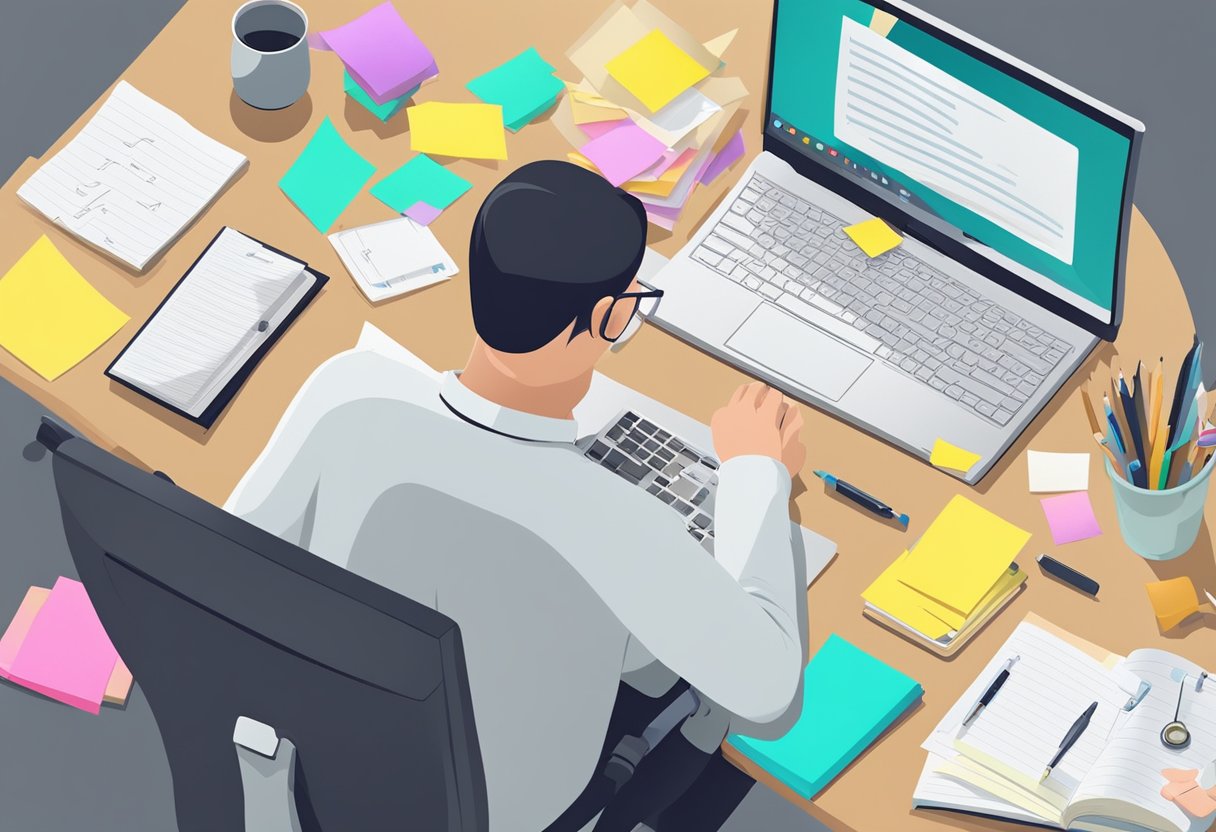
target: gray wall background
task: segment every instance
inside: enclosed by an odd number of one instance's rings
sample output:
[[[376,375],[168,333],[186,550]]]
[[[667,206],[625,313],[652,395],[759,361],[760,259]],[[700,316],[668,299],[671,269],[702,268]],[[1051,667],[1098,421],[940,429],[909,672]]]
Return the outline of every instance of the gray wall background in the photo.
[[[1203,337],[1216,343],[1216,318],[1203,314],[1216,300],[1216,281],[1212,280],[1209,202],[1216,180],[1211,161],[1216,125],[1212,42],[1216,40],[1216,1],[1186,0],[918,0],[923,8],[1137,117],[1148,125],[1135,199],[1164,242],[1185,285]],[[0,29],[7,35],[0,59],[0,179],[6,179],[28,155],[39,156],[118,75],[179,9],[179,0],[0,0]],[[140,828],[167,828],[172,811],[158,739],[146,730],[130,731],[132,720],[147,724],[146,704],[137,691],[125,712],[106,710],[100,718],[86,716],[8,686],[0,686],[0,730],[8,747],[29,749],[19,776],[12,759],[0,754],[0,795],[13,828],[56,830],[89,824],[87,807],[137,796],[137,813],[122,812]],[[3,528],[19,531],[0,567],[0,606],[13,609],[25,587],[54,573],[72,574],[44,464],[24,458],[39,408],[8,385],[0,382],[0,518]],[[768,791],[756,789],[728,826],[733,831],[764,829],[776,832],[823,829]],[[76,801],[63,801],[61,787],[69,783]],[[1216,375],[1216,360],[1208,360],[1207,380]],[[580,0],[598,12],[603,0]]]

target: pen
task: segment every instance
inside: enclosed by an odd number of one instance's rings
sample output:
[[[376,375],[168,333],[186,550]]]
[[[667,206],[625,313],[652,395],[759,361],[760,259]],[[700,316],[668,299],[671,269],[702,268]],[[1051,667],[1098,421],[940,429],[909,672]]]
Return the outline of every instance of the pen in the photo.
[[[1008,678],[1013,667],[1020,659],[1020,655],[1016,655],[1005,662],[986,690],[972,707],[962,723],[962,727],[966,728],[989,704]]]
[[[852,485],[822,470],[815,470],[815,475],[825,481],[826,485],[848,499],[879,516],[888,519],[892,518],[897,519],[900,524],[906,527],[910,521],[908,515],[898,513],[889,506],[871,495]]]
[[[1100,589],[1098,582],[1077,571],[1046,554],[1041,554],[1035,559],[1044,571],[1082,592],[1095,597]]]
[[[1074,723],[1061,742],[1058,750],[1045,769],[1040,781],[1046,780],[1050,775],[1053,769],[1058,765],[1065,755],[1077,741],[1087,728],[1098,704],[1095,700]]]

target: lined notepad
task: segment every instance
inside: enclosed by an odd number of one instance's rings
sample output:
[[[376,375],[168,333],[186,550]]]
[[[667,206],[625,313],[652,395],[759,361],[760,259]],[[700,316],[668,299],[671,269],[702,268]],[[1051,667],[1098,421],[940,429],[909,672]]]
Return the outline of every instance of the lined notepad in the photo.
[[[272,337],[313,287],[317,277],[299,261],[289,258],[230,228],[224,229],[150,320],[109,369],[108,374],[197,419],[266,340]]]
[[[175,113],[140,92],[121,80],[104,104],[77,135],[18,188],[18,196],[55,223],[140,272],[171,243],[246,163],[246,157],[201,133]]]

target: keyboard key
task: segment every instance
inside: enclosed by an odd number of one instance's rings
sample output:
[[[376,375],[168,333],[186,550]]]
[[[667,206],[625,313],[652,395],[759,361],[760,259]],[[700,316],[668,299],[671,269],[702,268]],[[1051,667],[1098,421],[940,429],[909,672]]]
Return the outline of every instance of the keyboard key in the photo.
[[[695,511],[694,507],[682,501],[677,500],[671,504],[682,515],[687,516],[691,514]]]
[[[676,499],[674,495],[667,491],[662,491],[657,495],[660,500],[669,505],[673,504]]]
[[[750,237],[755,231],[755,226],[745,218],[734,214],[729,213],[722,218],[721,222],[741,233]]]
[[[609,450],[609,446],[600,441],[596,441],[589,449],[587,453],[591,458],[597,461],[603,459]]]
[[[627,459],[616,469],[618,473],[623,474],[636,481],[639,481],[651,472],[649,467],[641,463],[631,459]]]
[[[620,440],[624,436],[625,432],[621,426],[615,425],[608,431],[607,438],[614,441]]]
[[[638,449],[638,444],[634,441],[630,439],[624,439],[617,444],[620,451],[628,455],[634,454]]]
[[[665,442],[671,439],[671,434],[661,429],[657,429],[654,433],[654,437],[659,443]]]
[[[710,524],[712,519],[708,514],[700,513],[692,520],[693,524],[702,529],[706,529]]]
[[[653,434],[657,430],[657,426],[646,420],[642,420],[639,424],[640,430],[649,435]]]
[[[643,443],[642,447],[647,451],[652,452],[656,451],[660,446],[659,442],[652,439]]]
[[[723,259],[722,255],[714,252],[704,246],[699,246],[692,255],[694,259],[712,268],[718,268]]]
[[[653,482],[651,485],[647,486],[646,490],[648,494],[656,495],[656,496],[662,492],[662,488]]]

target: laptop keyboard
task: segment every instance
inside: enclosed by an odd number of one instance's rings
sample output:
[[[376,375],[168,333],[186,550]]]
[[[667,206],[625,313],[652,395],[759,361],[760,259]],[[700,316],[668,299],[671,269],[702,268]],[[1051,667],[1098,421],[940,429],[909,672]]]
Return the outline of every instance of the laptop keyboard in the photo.
[[[714,538],[713,503],[718,483],[717,470],[720,464],[714,457],[693,447],[649,420],[628,410],[599,433],[584,451],[585,456],[645,490],[670,507],[682,517],[690,534],[712,553]]]
[[[1071,351],[1071,346],[961,283],[937,271],[898,248],[875,258],[866,258],[844,232],[845,222],[755,173],[706,238],[692,253],[692,258],[796,316],[831,333],[1000,426],[1006,425]]]

